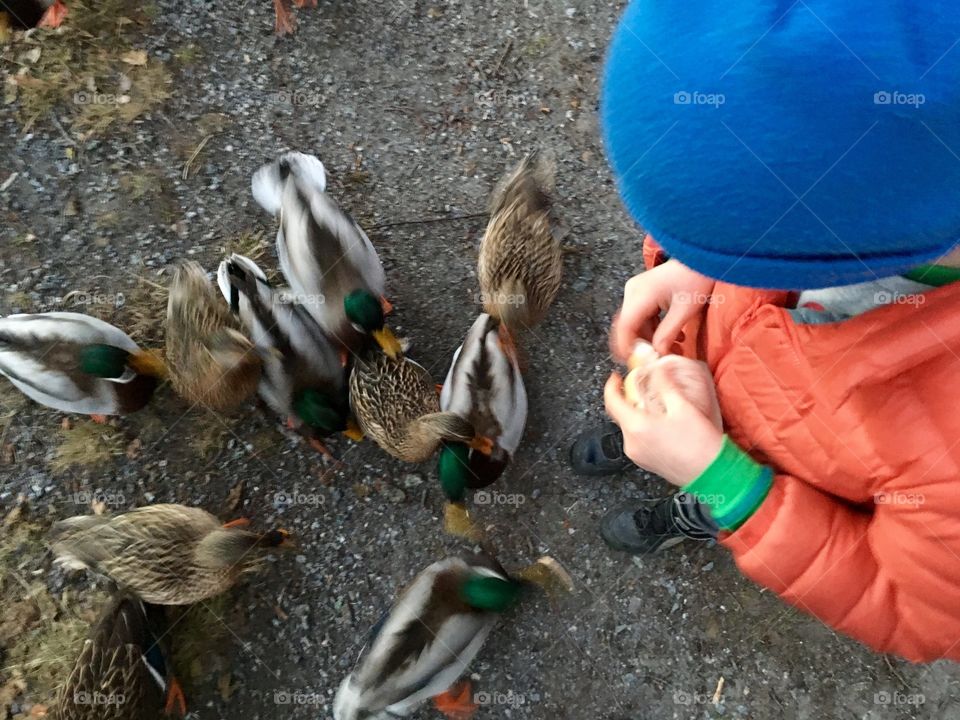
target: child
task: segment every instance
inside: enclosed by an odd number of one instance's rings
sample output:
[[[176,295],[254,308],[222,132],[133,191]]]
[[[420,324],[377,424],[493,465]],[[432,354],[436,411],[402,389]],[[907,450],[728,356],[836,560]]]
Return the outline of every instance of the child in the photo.
[[[608,153],[629,211],[652,234],[643,245],[648,271],[629,280],[610,340],[614,356],[625,361],[639,337],[652,341],[657,352],[682,354],[690,372],[711,372],[724,425],[721,431],[666,373],[651,372],[645,383],[650,402],[627,402],[619,374],[612,375],[605,390],[606,411],[617,424],[584,434],[572,447],[573,466],[585,475],[616,472],[634,462],[683,489],[671,498],[614,510],[603,519],[602,534],[610,546],[639,554],[662,549],[683,539],[719,537],[746,575],[833,627],[879,650],[919,661],[960,657],[960,284],[960,67],[960,11],[942,3],[811,0],[799,3],[690,0],[684,3],[635,0],[626,11],[608,57],[602,111]]]

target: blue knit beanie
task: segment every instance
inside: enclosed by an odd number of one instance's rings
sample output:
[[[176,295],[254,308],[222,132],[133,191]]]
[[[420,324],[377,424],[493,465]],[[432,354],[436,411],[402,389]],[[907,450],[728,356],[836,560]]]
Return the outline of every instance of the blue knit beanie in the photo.
[[[801,289],[853,283],[897,274],[949,252],[960,240],[960,3],[927,0],[633,0],[613,37],[606,68],[601,111],[606,147],[625,203],[636,220],[673,256],[702,273],[737,284],[766,288]]]

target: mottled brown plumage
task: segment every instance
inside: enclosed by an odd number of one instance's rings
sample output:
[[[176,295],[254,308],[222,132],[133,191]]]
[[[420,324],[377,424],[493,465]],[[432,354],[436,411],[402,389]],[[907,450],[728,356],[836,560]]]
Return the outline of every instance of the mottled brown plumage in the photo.
[[[238,323],[218,296],[201,265],[188,261],[177,268],[170,286],[166,325],[166,359],[174,390],[189,402],[202,405],[217,411],[230,411],[255,394],[261,375],[261,359],[252,342],[239,331]]]
[[[175,682],[165,660],[168,649],[165,641],[158,640],[165,630],[162,608],[147,606],[132,597],[120,596],[112,601],[93,628],[59,694],[54,715],[57,720],[159,720],[163,713],[166,686]],[[157,674],[156,678],[150,673],[150,666]]]
[[[434,454],[442,440],[469,442],[476,436],[471,424],[454,413],[441,412],[435,383],[428,372],[417,363],[403,356],[393,359],[377,349],[370,348],[355,361],[350,378],[350,402],[355,417],[362,431],[393,456],[408,462],[422,462]]]
[[[287,537],[286,531],[276,530],[261,534],[238,527],[225,527],[211,514],[201,509],[172,504],[160,504],[140,508],[115,516],[78,516],[55,523],[51,531],[52,548],[58,562],[70,568],[85,568],[107,576],[145,601],[163,605],[183,605],[195,603],[225,591],[243,575],[258,568],[266,550],[283,544]]]
[[[478,273],[484,310],[502,322],[511,331],[521,331],[540,323],[558,293],[562,275],[562,250],[551,226],[549,193],[553,185],[553,168],[545,158],[535,154],[525,157],[515,170],[500,183],[491,200],[491,217],[480,246]]]

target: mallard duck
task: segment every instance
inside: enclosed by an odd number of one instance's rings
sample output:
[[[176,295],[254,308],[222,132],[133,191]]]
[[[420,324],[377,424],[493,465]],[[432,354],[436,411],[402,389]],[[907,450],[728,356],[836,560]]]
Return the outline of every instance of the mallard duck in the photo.
[[[0,372],[25,394],[36,402],[61,411],[90,415],[102,422],[105,416],[130,413],[141,409],[149,400],[160,377],[166,373],[162,361],[152,353],[141,350],[126,333],[104,321],[83,314],[67,312],[51,312],[40,314],[20,314],[0,318]]]
[[[263,208],[277,217],[280,224],[276,241],[280,267],[298,300],[305,305],[327,334],[337,339],[347,352],[356,352],[365,345],[369,335],[392,357],[398,356],[401,350],[398,340],[384,323],[390,306],[384,297],[385,275],[381,262],[370,240],[356,222],[325,193],[326,177],[323,164],[314,156],[290,151],[257,171],[252,178],[253,196]]]
[[[509,334],[508,341],[518,332],[534,326],[542,320],[558,293],[562,275],[562,248],[551,227],[551,203],[549,195],[553,188],[553,164],[537,153],[524,158],[515,170],[502,181],[492,196],[490,207],[491,216],[480,245],[478,274],[484,310],[502,322]]]
[[[234,409],[256,392],[261,373],[261,356],[255,351],[254,344],[237,329],[237,320],[219,299],[205,271],[196,262],[186,262],[176,268],[170,286],[167,312],[165,352],[174,391],[192,403],[207,406],[216,411],[228,411]]]
[[[488,314],[482,312],[474,322],[463,343],[456,351],[440,396],[440,406],[443,411],[454,412],[471,423],[481,441],[481,449],[471,450],[468,457],[467,488],[482,488],[496,481],[509,463],[521,440],[527,416],[527,398],[521,372],[515,356],[510,354],[500,336],[500,322]],[[447,444],[440,453],[454,452]]]
[[[220,264],[218,271],[218,283],[232,310],[238,317],[263,358],[264,370],[259,387],[260,396],[268,406],[287,420],[289,426],[307,437],[319,451],[329,453],[318,439],[340,431],[356,441],[363,438],[350,417],[347,377],[334,344],[303,306],[273,288],[260,268],[249,258],[235,254]]]
[[[255,570],[268,549],[289,545],[289,534],[281,528],[258,534],[243,528],[249,522],[243,518],[225,525],[203,509],[174,504],[160,504],[139,508],[116,516],[102,515],[76,516],[55,523],[51,531],[51,545],[57,563],[71,569],[88,569],[106,576],[147,602],[165,605],[184,605],[196,603],[227,590],[244,574]]]
[[[275,13],[275,33],[280,36],[291,34],[295,31],[296,25],[290,10],[291,6],[290,0],[273,0]],[[293,0],[294,4],[299,8],[317,6],[317,0]]]
[[[181,688],[168,663],[169,646],[165,636],[167,627],[162,607],[146,604],[132,597],[121,595],[112,600],[85,642],[72,670],[59,694],[55,716],[59,720],[159,720],[163,714],[176,711],[182,716],[186,714],[186,705]]]
[[[350,377],[350,404],[360,429],[391,455],[407,462],[421,462],[432,456],[442,441],[476,443],[476,433],[469,422],[453,412],[441,412],[436,386],[427,370],[404,355],[394,358],[369,347],[354,362]]]
[[[478,653],[501,614],[516,604],[531,583],[552,591],[559,589],[571,592],[573,585],[570,577],[555,559],[545,557],[511,577],[494,558],[486,554],[477,554],[466,558],[448,558],[434,563],[421,572],[401,594],[389,612],[377,626],[357,667],[341,684],[334,702],[334,720],[381,720],[407,716],[430,697],[448,717],[466,717],[474,709],[468,681],[451,689]]]
[[[6,17],[6,27],[28,30],[34,27],[51,28],[59,27],[68,13],[68,9],[62,0],[4,0],[0,5],[0,27],[4,24]]]

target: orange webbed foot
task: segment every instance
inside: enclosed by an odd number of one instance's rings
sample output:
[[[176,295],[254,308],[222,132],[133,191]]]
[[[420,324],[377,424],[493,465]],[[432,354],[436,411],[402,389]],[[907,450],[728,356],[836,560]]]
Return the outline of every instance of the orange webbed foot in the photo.
[[[276,19],[275,22],[275,31],[278,36],[293,34],[295,30],[295,24],[291,13],[289,4],[290,0],[274,0],[274,6]]]
[[[460,681],[445,692],[435,697],[434,702],[438,710],[451,720],[470,720],[479,707],[473,700],[471,683],[467,681]]]
[[[169,714],[175,713],[182,717],[186,716],[187,708],[183,691],[179,682],[176,678],[172,678],[169,684],[164,713]]]
[[[443,389],[444,385],[440,383],[436,383],[438,384],[435,384],[435,388],[438,395],[442,394]]]
[[[325,457],[332,461],[336,468],[340,468],[345,464],[335,456],[326,446],[326,445],[316,438],[308,438],[308,442],[311,447],[322,454]]]
[[[91,421],[97,424],[107,424],[108,420],[108,416],[101,414],[92,414],[88,417],[90,417]]]
[[[246,527],[251,523],[250,519],[246,518],[240,517],[223,524],[223,529],[238,528]]]
[[[68,8],[60,0],[56,0],[44,13],[41,19],[38,23],[38,27],[49,28],[53,29],[60,26],[68,13]]]
[[[298,8],[308,7],[315,8],[318,4],[317,0],[293,0]]]
[[[381,296],[380,300],[383,311],[385,315],[391,314],[394,310],[394,306],[385,296]]]

